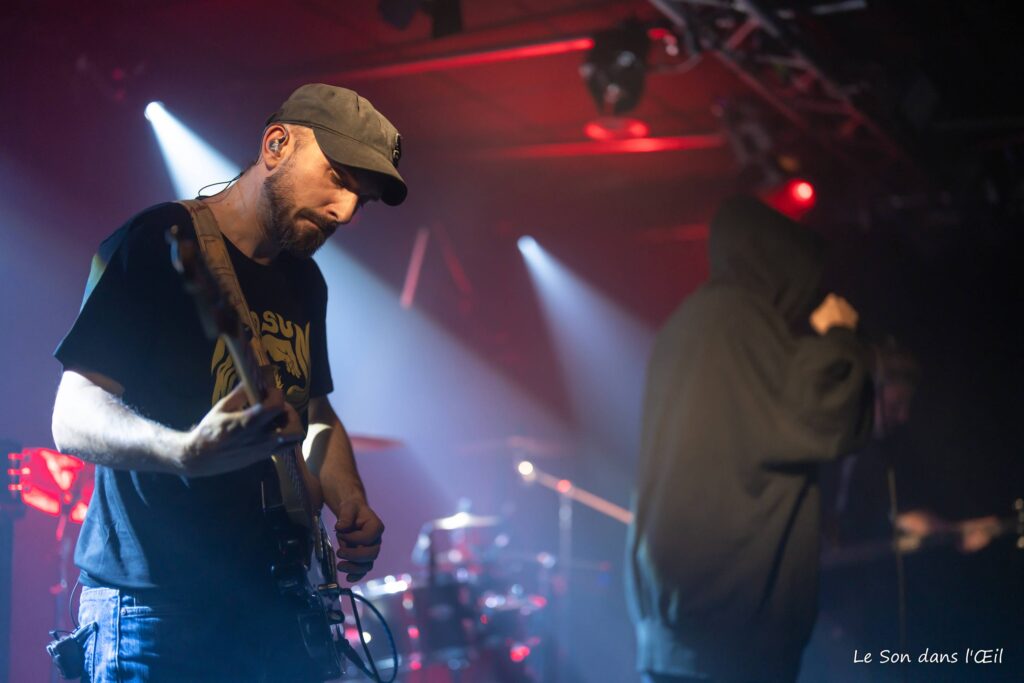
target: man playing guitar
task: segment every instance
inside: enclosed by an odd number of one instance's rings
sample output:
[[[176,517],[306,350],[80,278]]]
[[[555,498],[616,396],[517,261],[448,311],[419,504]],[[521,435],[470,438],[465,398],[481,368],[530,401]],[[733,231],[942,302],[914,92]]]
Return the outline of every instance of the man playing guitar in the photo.
[[[74,554],[83,583],[77,637],[84,654],[84,681],[311,681],[325,678],[307,655],[309,648],[275,576],[280,549],[264,510],[274,472],[268,456],[298,444],[310,422],[332,426],[321,460],[302,476],[337,517],[337,567],[351,583],[364,577],[378,555],[384,526],[367,501],[347,434],[326,396],[333,389],[326,347],[326,283],[311,256],[339,226],[348,223],[363,204],[379,199],[392,206],[403,202],[407,188],[397,170],[401,142],[394,125],[351,90],[313,83],[296,90],[266,124],[258,157],[228,189],[201,201],[214,217],[250,312],[245,324],[260,341],[275,374],[262,401],[254,404],[238,382],[239,373],[223,342],[206,337],[195,307],[172,264],[165,234],[175,225],[191,234],[194,213],[179,203],[161,204],[141,212],[101,244],[95,259],[80,314],[55,354],[64,369],[53,412],[53,435],[58,448],[96,464],[96,489]]]

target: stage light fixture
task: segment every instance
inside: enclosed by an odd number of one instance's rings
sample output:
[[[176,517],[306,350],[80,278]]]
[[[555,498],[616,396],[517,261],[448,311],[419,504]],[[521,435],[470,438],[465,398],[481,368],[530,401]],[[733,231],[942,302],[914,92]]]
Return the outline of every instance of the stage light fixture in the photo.
[[[796,201],[806,203],[810,203],[813,201],[815,194],[814,188],[808,181],[798,180],[791,183],[790,188],[790,192]]]
[[[385,22],[394,27],[400,29],[405,29],[410,25],[415,15],[421,8],[421,0],[380,0],[378,3],[378,11],[381,17]]]
[[[767,188],[758,193],[766,204],[794,220],[801,220],[815,205],[817,201],[817,191],[811,182],[803,178],[790,178],[772,187]]]
[[[596,104],[601,115],[620,115],[635,108],[643,95],[650,41],[647,29],[638,22],[631,20],[613,29],[594,35],[594,47],[588,52],[580,72]]]
[[[517,245],[520,251],[524,256],[529,257],[539,255],[541,248],[537,241],[531,236],[525,235],[518,238]]]
[[[412,22],[417,12],[422,11],[430,16],[432,24],[431,34],[433,38],[441,38],[459,33],[463,30],[463,24],[461,0],[379,0],[378,5],[378,11],[382,19],[387,23],[399,29],[406,29]]]
[[[80,459],[45,448],[28,448],[19,453],[9,453],[9,475],[17,475],[18,483],[10,488],[19,495],[26,505],[52,516],[68,515],[72,522],[82,524],[93,490],[92,470]]]

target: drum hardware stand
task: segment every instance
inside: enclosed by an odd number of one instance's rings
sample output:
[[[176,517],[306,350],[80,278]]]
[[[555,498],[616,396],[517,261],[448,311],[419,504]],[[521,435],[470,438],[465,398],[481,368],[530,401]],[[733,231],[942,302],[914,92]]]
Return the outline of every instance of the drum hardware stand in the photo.
[[[558,582],[561,595],[558,602],[557,617],[557,652],[556,681],[567,681],[567,665],[570,655],[570,623],[569,619],[570,589],[570,569],[572,557],[573,498],[569,495],[572,490],[572,484],[559,489],[559,533],[558,560],[560,567],[558,573]]]

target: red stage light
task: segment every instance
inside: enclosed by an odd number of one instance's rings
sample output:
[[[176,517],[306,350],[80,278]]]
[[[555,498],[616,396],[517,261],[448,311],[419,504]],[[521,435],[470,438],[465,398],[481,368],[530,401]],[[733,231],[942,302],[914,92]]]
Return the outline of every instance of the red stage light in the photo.
[[[804,179],[798,178],[793,178],[780,185],[764,190],[759,194],[763,201],[776,210],[794,220],[800,220],[815,206],[817,199],[817,193],[812,183]]]
[[[790,191],[795,200],[802,202],[809,202],[814,199],[815,192],[813,187],[809,182],[800,180],[802,181],[794,181],[790,187]]]
[[[422,669],[422,661],[418,659],[414,659],[409,662],[409,666],[410,670],[414,671],[418,671]]]
[[[410,639],[417,640],[420,636],[420,632],[417,626],[409,626],[407,630]]]
[[[531,651],[529,647],[522,644],[518,644],[509,649],[509,656],[512,661],[518,663],[524,661],[529,656]]]
[[[566,479],[562,479],[557,482],[556,488],[559,493],[563,494],[567,494],[571,491],[573,487],[571,481]]]
[[[8,456],[19,471],[19,486],[22,500],[25,504],[46,514],[57,516],[67,512],[72,522],[82,523],[93,492],[91,469],[80,459],[45,448],[31,448]]]

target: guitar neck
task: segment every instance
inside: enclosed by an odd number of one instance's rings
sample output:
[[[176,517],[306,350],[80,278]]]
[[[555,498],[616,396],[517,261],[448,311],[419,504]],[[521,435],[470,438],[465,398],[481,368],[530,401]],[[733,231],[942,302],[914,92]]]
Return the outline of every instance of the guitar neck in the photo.
[[[237,374],[251,405],[255,405],[262,402],[267,393],[266,386],[254,358],[249,343],[232,335],[224,334],[222,337],[232,358]]]

